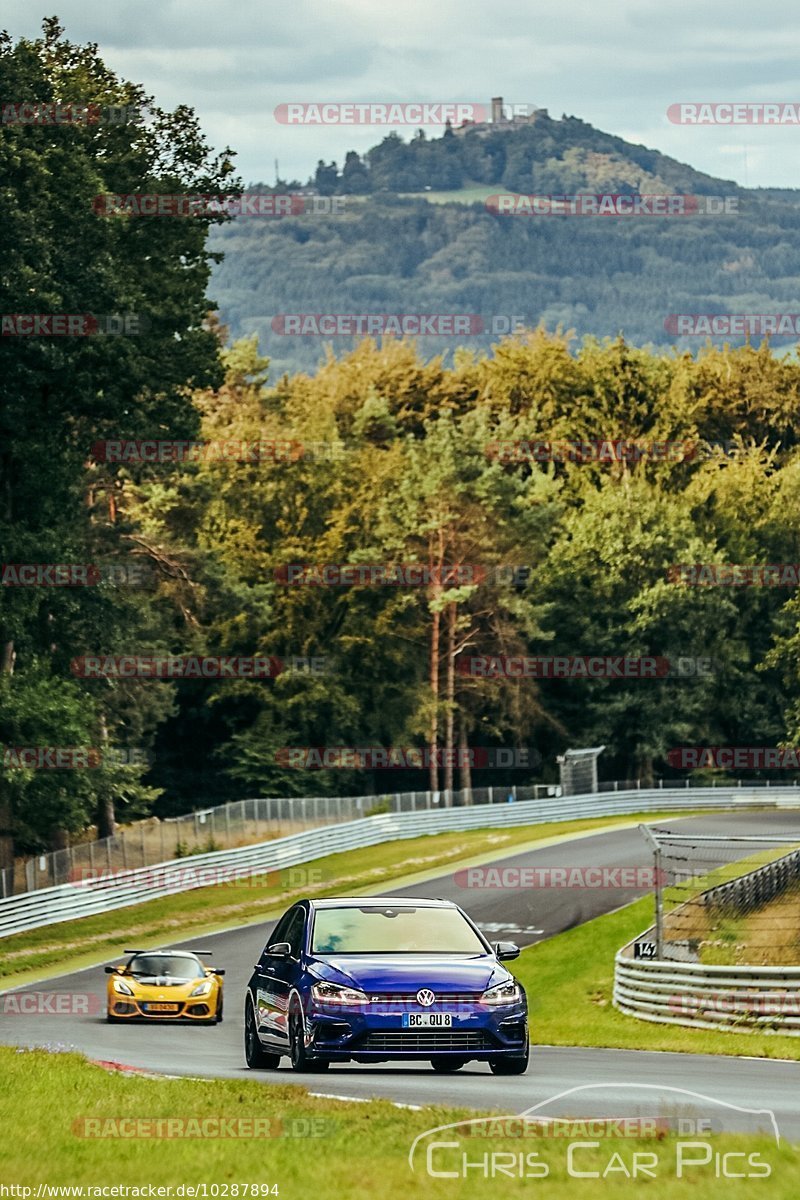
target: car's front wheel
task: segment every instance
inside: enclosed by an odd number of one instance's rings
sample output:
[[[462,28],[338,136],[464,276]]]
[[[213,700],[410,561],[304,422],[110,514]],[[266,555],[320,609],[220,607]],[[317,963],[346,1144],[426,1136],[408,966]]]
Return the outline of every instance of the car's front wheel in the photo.
[[[455,1059],[444,1056],[437,1056],[430,1059],[431,1066],[433,1070],[439,1073],[452,1073],[461,1069],[465,1064],[467,1060],[463,1059]]]
[[[508,1056],[491,1060],[489,1064],[492,1073],[499,1076],[504,1075],[519,1075],[525,1073],[529,1064],[529,1046],[526,1046],[525,1053],[519,1056]]]
[[[248,999],[245,1010],[244,1039],[245,1057],[248,1068],[254,1069],[275,1069],[279,1066],[280,1056],[265,1052],[258,1037],[252,1001]]]
[[[299,1072],[310,1072],[328,1069],[330,1064],[328,1060],[319,1059],[309,1054],[305,1047],[303,1019],[299,1002],[295,1000],[290,1007],[288,1027],[291,1065],[293,1070]]]

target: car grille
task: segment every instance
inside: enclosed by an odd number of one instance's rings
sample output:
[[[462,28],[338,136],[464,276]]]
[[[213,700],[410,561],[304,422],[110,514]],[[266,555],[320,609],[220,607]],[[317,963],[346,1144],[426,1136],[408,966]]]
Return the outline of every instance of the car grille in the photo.
[[[417,998],[417,992],[408,993],[388,992],[386,993],[368,993],[368,999],[371,1003],[390,1004],[404,1004],[417,1009],[421,1007]],[[436,992],[434,1004],[429,1007],[434,1008],[443,1004],[478,1004],[482,993],[476,992],[461,993],[457,992]]]
[[[400,1030],[398,1031],[378,1031],[367,1034],[358,1048],[371,1051],[425,1051],[436,1052],[450,1050],[478,1051],[492,1048],[493,1044],[483,1031],[433,1030]]]

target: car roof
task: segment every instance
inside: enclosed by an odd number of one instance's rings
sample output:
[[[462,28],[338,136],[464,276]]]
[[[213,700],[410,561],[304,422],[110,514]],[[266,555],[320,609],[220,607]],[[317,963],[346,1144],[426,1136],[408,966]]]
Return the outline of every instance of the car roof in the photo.
[[[436,908],[457,908],[454,902],[437,898],[381,896],[339,897],[309,900],[309,904],[312,909],[360,906],[374,907],[411,908],[427,907]]]

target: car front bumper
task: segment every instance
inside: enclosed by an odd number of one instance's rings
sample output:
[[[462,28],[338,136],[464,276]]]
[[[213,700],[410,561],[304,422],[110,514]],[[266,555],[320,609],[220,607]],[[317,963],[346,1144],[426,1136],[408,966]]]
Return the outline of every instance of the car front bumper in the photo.
[[[519,1057],[526,1053],[528,1040],[527,1008],[517,1003],[488,1009],[484,1006],[450,1011],[445,1007],[435,1010],[436,1015],[450,1013],[451,1026],[408,1028],[403,1025],[403,1012],[389,1007],[382,1011],[356,1011],[337,1007],[313,1008],[306,1014],[306,1047],[314,1056],[335,1061],[416,1061],[439,1057],[485,1061],[505,1057]]]
[[[209,1005],[207,996],[182,1000],[170,1001],[170,1010],[156,1009],[149,1006],[155,1003],[167,1003],[141,1000],[135,997],[116,996],[109,1002],[107,1012],[110,1017],[121,1020],[176,1021],[207,1021],[214,1017],[216,1011]]]

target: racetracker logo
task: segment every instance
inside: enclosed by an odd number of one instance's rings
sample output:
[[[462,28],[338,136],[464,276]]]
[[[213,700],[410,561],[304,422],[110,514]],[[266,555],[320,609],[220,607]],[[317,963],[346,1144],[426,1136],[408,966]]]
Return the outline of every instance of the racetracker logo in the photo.
[[[532,678],[537,679],[647,679],[709,675],[714,672],[711,658],[678,657],[674,659],[659,657],[630,658],[614,656],[503,656],[484,655],[469,656],[463,655],[456,659],[456,669],[460,674],[475,678],[510,679]]]
[[[305,452],[304,443],[293,439],[264,439],[254,442],[232,441],[196,441],[152,440],[137,441],[118,439],[95,442],[91,448],[91,457],[97,462],[120,463],[208,462],[231,461],[250,463],[269,462],[294,462],[304,457]]]
[[[275,1138],[317,1138],[330,1136],[336,1131],[338,1123],[324,1117],[300,1118],[197,1116],[173,1117],[78,1117],[72,1123],[72,1133],[79,1138],[146,1139],[220,1139],[247,1140]]]
[[[498,583],[524,584],[529,579],[532,568],[523,565],[501,564],[493,567],[479,564],[431,565],[416,563],[401,563],[361,564],[343,563],[313,564],[292,563],[280,565],[273,570],[274,582],[286,586],[326,586],[333,587],[366,586],[421,587],[429,586],[452,587],[480,584],[490,579]]]
[[[98,1015],[103,1005],[99,996],[88,992],[19,991],[6,993],[0,997],[0,1017],[28,1016],[45,1017],[80,1016]]]
[[[14,102],[0,105],[0,122],[4,125],[29,125],[42,126],[65,125],[113,125],[138,124],[145,120],[150,110],[144,107],[119,105],[102,106],[94,104],[84,105],[69,103]]]
[[[323,337],[346,336],[416,336],[461,337],[480,334],[485,331],[483,318],[476,314],[429,313],[420,314],[338,313],[294,313],[273,315],[271,326],[273,333],[282,336],[312,336]]]
[[[218,216],[279,218],[304,215],[337,215],[345,211],[348,201],[346,196],[325,197],[300,193],[269,193],[256,192],[230,195],[145,193],[127,194],[104,193],[95,196],[91,205],[98,216],[214,217]]]
[[[800,104],[792,102],[680,102],[671,104],[667,110],[668,119],[673,123],[687,125],[800,125]]]
[[[538,462],[614,463],[619,462],[633,463],[646,459],[657,461],[682,461],[694,458],[698,452],[696,443],[688,441],[655,441],[606,437],[599,437],[582,440],[535,440],[495,441],[485,444],[486,457],[505,463]]]
[[[0,748],[3,769],[89,769],[108,766],[134,765],[144,767],[152,764],[152,758],[146,750],[137,748],[127,749],[118,748],[37,746],[17,747],[8,746]]]
[[[702,337],[747,336],[772,336],[793,338],[800,335],[800,314],[790,313],[766,314],[729,314],[670,314],[665,318],[664,325],[665,331],[674,336]]]
[[[739,213],[739,198],[735,196],[709,196],[678,194],[637,195],[627,194],[595,194],[581,193],[569,195],[502,193],[489,196],[484,204],[488,211],[499,215],[522,216],[557,216],[692,217],[708,215],[730,215]]]
[[[755,586],[796,588],[800,583],[800,564],[784,564],[747,565],[743,564],[675,564],[668,568],[667,577],[669,582],[684,584],[688,586],[718,586],[745,587]]]
[[[664,883],[668,882],[667,874],[648,867],[534,867],[520,868],[487,866],[466,868],[455,872],[453,877],[456,886],[465,889],[498,889],[503,890],[544,889],[651,889],[659,882]]]
[[[274,110],[275,119],[279,124],[298,125],[345,125],[349,126],[368,125],[399,126],[457,125],[469,122],[486,122],[491,112],[484,103],[452,102],[403,102],[399,103],[371,102],[340,103],[330,102],[292,102],[279,104]]]
[[[702,995],[680,993],[671,995],[668,1000],[668,1008],[671,1013],[682,1016],[697,1017],[707,1012],[726,1014],[738,1019],[750,1017],[764,1019],[765,1023],[770,1018],[783,1015],[800,1016],[800,994],[787,992],[782,989],[761,992],[745,989],[735,991],[711,993],[704,991]]]
[[[671,767],[678,769],[702,769],[709,768],[732,769],[763,769],[800,770],[800,748],[729,746],[727,747],[680,747],[668,751],[666,758]]]
[[[11,587],[52,587],[97,586],[103,582],[131,586],[142,586],[154,579],[154,573],[151,564],[143,562],[125,563],[85,564],[56,564],[52,563],[0,564],[0,586]]]
[[[0,337],[77,337],[100,336],[136,336],[145,332],[148,326],[147,319],[137,313],[118,314],[66,314],[62,313],[14,314],[0,314]]]
[[[69,873],[68,883],[76,887],[105,887],[116,882],[125,883],[135,880],[141,887],[164,889],[180,892],[205,887],[222,887],[290,890],[321,886],[324,881],[322,869],[307,867],[275,868],[266,870],[252,868],[209,866],[177,866],[170,864],[146,869],[115,868],[103,870],[91,868],[75,868]]]
[[[326,674],[326,661],[324,657],[311,657],[294,656],[281,658],[262,656],[185,656],[97,655],[74,658],[70,665],[73,676],[88,679],[122,679],[155,680],[244,678],[249,679],[271,679],[286,671],[296,671],[319,675]]]
[[[286,747],[276,750],[275,759],[279,765],[308,770],[331,769],[380,770],[428,768],[434,761],[439,768],[449,765],[461,769],[533,769],[541,765],[541,755],[534,749],[523,748],[515,749],[477,747],[448,751],[440,749],[433,751],[427,748],[374,746],[370,747]]]

